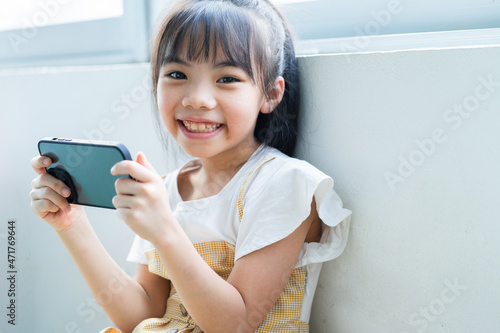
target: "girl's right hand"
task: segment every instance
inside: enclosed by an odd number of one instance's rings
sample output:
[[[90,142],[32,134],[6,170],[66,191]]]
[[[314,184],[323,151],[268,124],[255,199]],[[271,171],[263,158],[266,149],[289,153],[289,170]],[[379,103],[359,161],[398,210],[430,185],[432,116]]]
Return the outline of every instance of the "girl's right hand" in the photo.
[[[32,191],[30,192],[31,204],[31,208],[35,214],[47,222],[58,232],[64,230],[73,224],[86,214],[83,207],[78,205],[70,205],[66,199],[70,194],[70,189],[60,180],[47,173],[45,168],[51,165],[52,162],[50,158],[43,156],[36,156],[31,161],[31,165],[38,175],[32,182]]]

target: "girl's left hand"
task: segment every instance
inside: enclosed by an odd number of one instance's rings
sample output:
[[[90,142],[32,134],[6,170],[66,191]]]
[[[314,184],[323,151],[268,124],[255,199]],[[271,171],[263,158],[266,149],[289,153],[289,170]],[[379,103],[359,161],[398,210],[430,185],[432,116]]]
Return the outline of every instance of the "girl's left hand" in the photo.
[[[170,205],[168,196],[164,182],[160,176],[146,158],[144,154],[141,152],[137,154],[136,162],[127,160],[119,162],[112,167],[111,172],[114,175],[129,175],[134,179],[126,178],[120,178],[116,181],[115,186],[117,194],[112,201],[117,211],[118,218],[122,220],[138,235],[142,238],[154,244],[158,240],[165,236],[168,231],[170,225],[174,220]]]

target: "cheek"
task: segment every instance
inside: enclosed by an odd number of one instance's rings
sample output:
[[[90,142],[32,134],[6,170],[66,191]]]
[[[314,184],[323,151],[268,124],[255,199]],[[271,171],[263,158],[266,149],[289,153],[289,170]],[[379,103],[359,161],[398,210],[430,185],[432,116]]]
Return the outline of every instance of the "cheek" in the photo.
[[[173,101],[164,91],[159,89],[157,95],[157,106],[159,111],[160,117],[167,129],[167,130],[171,131],[176,125],[175,118],[175,114],[173,105]]]
[[[162,88],[162,86],[160,82],[159,81],[157,88],[157,93],[156,100],[157,98],[158,107],[160,111],[165,108],[168,98],[164,88]]]
[[[168,94],[167,89],[160,84],[158,84],[157,93],[157,98],[158,108],[162,114],[167,113],[172,111],[169,111],[173,108],[174,98],[175,94],[169,93]]]
[[[238,108],[232,114],[227,116],[226,121],[228,125],[228,131],[233,135],[241,136],[242,135],[253,135],[254,130],[257,119],[259,113],[258,109],[254,106],[250,109],[248,104],[244,105],[238,105]]]
[[[252,95],[249,94],[241,98],[234,100],[232,104],[236,111],[232,116],[241,126],[246,127],[251,127],[256,120],[263,104],[263,100],[261,99],[259,95],[254,94]]]

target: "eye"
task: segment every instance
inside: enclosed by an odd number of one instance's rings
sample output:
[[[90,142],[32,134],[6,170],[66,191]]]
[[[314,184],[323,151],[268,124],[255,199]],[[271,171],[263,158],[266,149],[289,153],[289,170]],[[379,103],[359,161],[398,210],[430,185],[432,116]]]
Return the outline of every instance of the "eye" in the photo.
[[[234,77],[230,76],[227,76],[223,77],[216,82],[223,83],[229,83],[240,82],[240,80]]]
[[[167,76],[172,78],[178,80],[186,79],[187,78],[185,74],[181,72],[177,71],[175,71],[167,74]]]

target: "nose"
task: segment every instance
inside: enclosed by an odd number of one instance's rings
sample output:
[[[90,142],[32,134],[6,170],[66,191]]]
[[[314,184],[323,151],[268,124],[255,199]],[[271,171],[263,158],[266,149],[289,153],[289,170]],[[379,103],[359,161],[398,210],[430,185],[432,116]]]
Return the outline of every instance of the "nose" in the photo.
[[[216,101],[213,90],[209,85],[199,82],[191,85],[186,92],[186,93],[182,100],[182,104],[185,108],[189,108],[205,110],[209,110],[213,109],[216,105]]]

